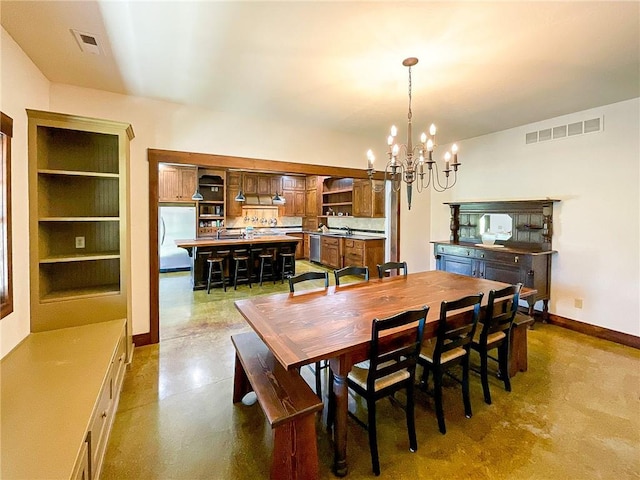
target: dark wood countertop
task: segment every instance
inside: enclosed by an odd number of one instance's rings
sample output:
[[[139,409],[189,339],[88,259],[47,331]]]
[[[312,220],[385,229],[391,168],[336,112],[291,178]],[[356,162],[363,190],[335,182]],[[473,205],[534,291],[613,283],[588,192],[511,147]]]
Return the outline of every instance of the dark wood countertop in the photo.
[[[235,238],[221,239],[210,238],[202,239],[192,239],[176,240],[175,242],[177,246],[182,248],[205,247],[230,246],[282,243],[296,243],[300,241],[300,239],[292,236],[284,235],[273,235],[269,236],[257,236],[252,239]]]
[[[554,250],[544,250],[537,248],[533,248],[529,249],[520,247],[500,246],[485,245],[480,243],[476,243],[464,242],[454,243],[448,240],[444,241],[432,241],[429,243],[435,244],[456,246],[466,248],[478,248],[496,252],[502,252],[535,255],[548,255],[558,252]]]

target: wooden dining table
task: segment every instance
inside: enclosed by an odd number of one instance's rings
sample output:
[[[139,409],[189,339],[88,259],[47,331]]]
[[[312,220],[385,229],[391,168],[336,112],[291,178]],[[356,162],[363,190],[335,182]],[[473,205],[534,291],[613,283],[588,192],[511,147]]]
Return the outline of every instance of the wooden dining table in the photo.
[[[347,455],[347,420],[348,394],[346,378],[353,365],[367,358],[371,335],[372,319],[384,318],[405,310],[419,308],[427,304],[430,308],[425,328],[425,338],[434,337],[441,302],[483,292],[483,306],[486,306],[489,290],[504,288],[507,284],[440,271],[427,271],[403,276],[396,276],[357,283],[285,294],[276,294],[235,301],[237,309],[269,348],[280,363],[287,369],[293,369],[322,360],[328,360],[333,373],[333,389],[335,397],[334,442],[334,473],[338,476],[345,476],[348,472]],[[524,288],[520,298],[535,294],[535,290]]]

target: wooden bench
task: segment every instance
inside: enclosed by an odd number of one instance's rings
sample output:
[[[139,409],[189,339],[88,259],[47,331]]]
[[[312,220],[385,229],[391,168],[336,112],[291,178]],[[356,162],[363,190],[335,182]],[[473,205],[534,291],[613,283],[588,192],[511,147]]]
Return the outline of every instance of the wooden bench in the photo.
[[[525,372],[528,368],[528,357],[527,332],[530,326],[534,323],[534,319],[527,315],[517,313],[511,329],[510,346],[510,353],[509,376],[513,377],[519,372]]]
[[[318,460],[314,413],[322,410],[323,405],[298,372],[285,370],[258,336],[253,331],[231,336],[236,352],[233,397],[233,402],[238,404],[247,393],[253,391],[274,432],[274,440],[270,478],[274,480],[305,480],[318,478]]]

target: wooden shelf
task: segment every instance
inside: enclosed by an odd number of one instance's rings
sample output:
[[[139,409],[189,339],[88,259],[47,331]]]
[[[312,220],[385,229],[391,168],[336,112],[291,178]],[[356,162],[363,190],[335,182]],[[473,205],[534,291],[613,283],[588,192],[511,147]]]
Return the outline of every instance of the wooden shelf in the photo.
[[[322,206],[324,207],[343,206],[348,206],[352,205],[352,202],[335,202],[331,203],[323,203]]]
[[[87,171],[62,170],[46,169],[39,169],[37,174],[48,175],[73,176],[90,177],[113,178],[119,178],[119,173],[107,173]]]
[[[202,200],[197,202],[200,204],[222,204],[226,203],[222,200]]]
[[[42,217],[37,220],[40,222],[119,222],[120,218],[118,217],[75,217]]]
[[[117,284],[105,285],[85,288],[69,289],[53,291],[41,297],[41,303],[47,303],[56,302],[62,300],[69,300],[109,295],[116,295],[120,294],[120,286]]]
[[[76,262],[99,260],[115,259],[119,259],[121,255],[117,252],[91,252],[93,253],[88,253],[72,255],[53,255],[40,260],[40,264],[47,263],[53,263]]]
[[[224,219],[224,216],[222,215],[204,214],[200,214],[199,217],[201,219],[212,219],[216,220],[220,219]]]
[[[325,195],[335,194],[346,193],[350,193],[354,190],[351,188],[345,188],[343,189],[339,189],[328,191],[323,191],[322,194]]]

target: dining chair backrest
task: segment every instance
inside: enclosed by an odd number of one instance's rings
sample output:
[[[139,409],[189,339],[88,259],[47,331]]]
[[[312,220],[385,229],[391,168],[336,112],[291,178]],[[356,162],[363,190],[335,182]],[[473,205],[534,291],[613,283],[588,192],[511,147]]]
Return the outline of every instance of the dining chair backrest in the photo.
[[[377,265],[378,274],[379,278],[383,278],[386,274],[386,273],[392,271],[390,270],[395,270],[397,275],[400,275],[400,269],[406,277],[408,272],[407,269],[407,265],[404,261],[402,262],[388,262],[381,264]]]
[[[349,266],[340,269],[334,270],[335,279],[336,285],[340,285],[340,279],[345,276],[349,275],[354,276],[358,276],[362,277],[364,281],[369,281],[369,270],[367,266],[362,267],[356,266]]]
[[[463,297],[453,301],[443,301],[441,304],[440,317],[438,323],[436,345],[433,354],[433,363],[437,365],[441,363],[440,361],[443,354],[460,347],[467,349],[473,338],[480,314],[480,310],[483,293]],[[451,319],[455,316],[455,320]]]
[[[508,333],[516,316],[522,284],[518,284],[509,286],[499,290],[490,290],[488,298],[488,302],[485,315],[482,322],[483,326],[480,335],[480,344],[486,343],[487,337],[493,333],[502,331]]]
[[[294,285],[304,281],[324,279],[324,288],[328,288],[329,284],[329,278],[327,272],[317,271],[309,271],[290,277],[289,278],[289,289],[292,294],[295,290]]]
[[[367,391],[375,392],[375,384],[376,380],[406,369],[410,375],[411,383],[413,381],[417,358],[420,352],[423,338],[425,321],[429,310],[429,306],[425,306],[420,309],[405,311],[384,319],[375,318],[372,322],[372,332],[370,350],[370,365],[367,380]],[[403,343],[392,342],[384,346],[380,341],[381,334],[387,330],[415,323],[415,334],[408,333]]]

